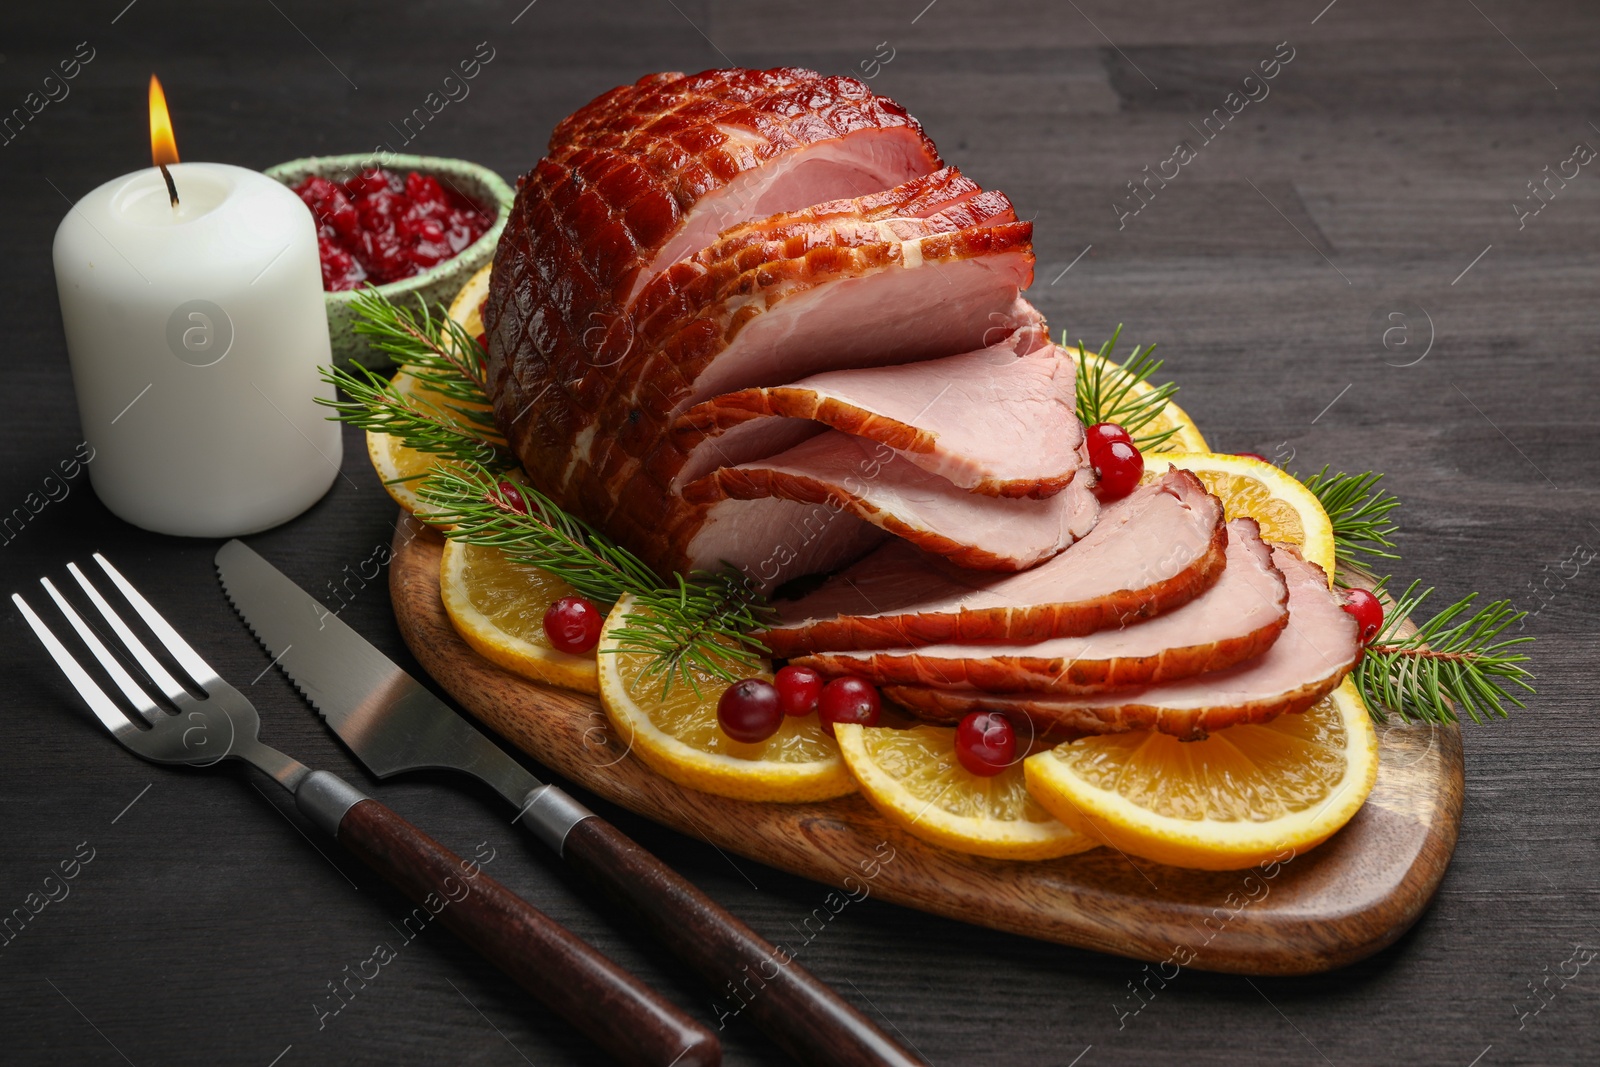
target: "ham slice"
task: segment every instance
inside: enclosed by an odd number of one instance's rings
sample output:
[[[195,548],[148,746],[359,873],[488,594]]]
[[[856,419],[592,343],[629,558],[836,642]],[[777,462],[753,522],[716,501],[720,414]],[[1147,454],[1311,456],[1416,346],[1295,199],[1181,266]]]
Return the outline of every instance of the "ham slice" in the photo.
[[[828,506],[853,514],[961,567],[1005,571],[1019,571],[1055,555],[1091,530],[1098,515],[1098,504],[1090,488],[1075,481],[1064,491],[1044,500],[992,498],[969,493],[906,460],[888,446],[830,429],[775,457],[720,470],[684,488],[684,498],[693,503],[770,498]]]
[[[709,281],[703,268],[718,261],[759,263],[771,259],[793,259],[821,245],[849,243],[855,234],[871,239],[888,235],[900,240],[974,226],[995,225],[1017,221],[1013,205],[1003,193],[983,190],[953,167],[947,167],[879,192],[754,219],[726,229],[702,247],[665,266],[646,281],[629,307],[636,326],[648,323],[656,313],[675,304],[679,310],[705,298]]]
[[[939,644],[924,647],[814,653],[794,660],[828,675],[857,674],[881,684],[992,692],[1087,692],[1164,682],[1230,667],[1268,650],[1288,622],[1286,585],[1252,519],[1234,519],[1229,524],[1224,573],[1209,590],[1181,607],[1143,622],[1074,638],[1058,638],[1027,645]]]
[[[1000,711],[1028,718],[1039,731],[1060,730],[1081,735],[1151,729],[1187,739],[1203,738],[1211,731],[1239,723],[1261,723],[1282,714],[1303,712],[1332,691],[1355,665],[1360,655],[1358,625],[1329,592],[1325,573],[1288,546],[1275,545],[1272,560],[1287,579],[1289,622],[1281,637],[1262,655],[1229,669],[1142,688],[1087,695],[1036,693],[989,694],[904,686],[887,687],[884,694],[928,721],[953,723],[975,710]]]
[[[1207,590],[1222,573],[1227,536],[1221,504],[1191,472],[1173,469],[1155,482],[1104,508],[1092,532],[1056,557],[1027,571],[1001,577],[953,567],[901,541],[891,542],[798,601],[778,602],[778,623],[761,637],[777,656],[788,658],[815,651],[908,647],[951,642],[1000,642],[1022,644],[1086,634],[1172,611]]]
[[[692,408],[677,421],[678,445],[689,454],[678,479],[692,481],[717,466],[730,466],[772,454],[783,444],[816,433],[819,427],[798,420],[809,420],[888,445],[907,460],[970,491],[988,495],[1046,497],[1064,489],[1082,465],[1083,427],[1076,417],[1076,358],[1069,352],[1046,342],[1043,329],[1031,326],[988,348],[907,366],[836,371],[807,377],[791,385],[743,390],[721,396]]]

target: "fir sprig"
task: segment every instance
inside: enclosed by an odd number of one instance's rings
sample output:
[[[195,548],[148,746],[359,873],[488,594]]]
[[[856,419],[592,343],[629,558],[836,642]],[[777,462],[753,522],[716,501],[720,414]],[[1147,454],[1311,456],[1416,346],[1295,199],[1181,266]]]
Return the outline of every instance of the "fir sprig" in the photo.
[[[1470,594],[1421,623],[1411,635],[1402,636],[1399,630],[1433,590],[1418,591],[1416,581],[1390,607],[1383,630],[1370,643],[1354,674],[1373,718],[1385,723],[1391,711],[1404,722],[1420,721],[1438,724],[1457,723],[1460,708],[1480,725],[1486,716],[1509,717],[1508,703],[1525,708],[1513,688],[1533,694],[1532,674],[1520,665],[1529,659],[1515,648],[1534,639],[1530,636],[1502,637],[1507,628],[1525,616],[1504,599],[1473,610],[1478,594]]]
[[[417,493],[427,506],[427,521],[440,525],[447,536],[464,543],[499,548],[508,559],[543,570],[573,586],[580,594],[608,607],[626,594],[654,591],[662,584],[655,572],[631,553],[562,509],[540,491],[519,482],[515,484],[524,508],[518,509],[499,486],[502,477],[482,466],[465,466],[459,468],[437,467],[421,482]]]
[[[769,651],[753,634],[771,624],[774,610],[752,590],[746,577],[729,567],[721,572],[696,572],[687,577],[675,574],[676,585],[636,595],[635,607],[614,634],[620,650],[642,652],[650,656],[641,674],[644,678],[661,677],[663,694],[676,682],[685,682],[699,695],[698,679],[704,675],[730,682],[752,675]]]
[[[1164,364],[1152,357],[1155,346],[1136,346],[1127,359],[1118,365],[1112,359],[1122,328],[1121,324],[1097,352],[1099,360],[1090,360],[1088,349],[1079,341],[1076,389],[1077,415],[1086,427],[1103,422],[1120,424],[1142,452],[1157,449],[1179,432],[1179,427],[1141,432],[1160,415],[1179,388],[1173,381],[1151,386],[1146,392],[1140,389]],[[1061,345],[1068,347],[1064,334]]]
[[[447,314],[435,314],[419,296],[416,311],[395,304],[370,287],[358,293],[351,306],[356,316],[353,332],[372,338],[373,347],[389,354],[412,384],[404,387],[379,375],[358,363],[351,368],[322,368],[322,377],[344,395],[316,401],[335,410],[334,418],[368,431],[395,436],[406,447],[451,461],[509,471],[516,464],[494,422],[487,391],[487,357],[481,345]]]
[[[1387,550],[1396,547],[1391,538],[1399,529],[1389,518],[1399,504],[1399,500],[1376,486],[1384,474],[1369,471],[1361,474],[1331,473],[1325,464],[1318,472],[1301,480],[1318,498],[1332,523],[1337,556],[1341,564],[1363,564],[1377,558],[1395,560],[1400,556]]]
[[[484,467],[467,465],[460,469],[437,468],[421,484],[417,493],[428,507],[427,520],[444,526],[446,536],[464,543],[496,547],[511,561],[536,567],[564,580],[582,594],[607,608],[631,593],[635,605],[615,632],[616,651],[645,653],[650,657],[641,675],[661,678],[663,694],[680,681],[699,692],[699,679],[708,676],[730,682],[754,674],[767,650],[753,635],[764,627],[771,609],[737,571],[680,573],[666,583],[643,561],[530,486],[518,482],[516,500],[500,486],[500,476]]]
[[[389,354],[400,367],[431,390],[464,406],[475,425],[481,425],[494,432],[493,416],[485,416],[490,406],[487,378],[487,353],[460,323],[446,313],[434,314],[419,295],[416,311],[395,304],[370,286],[358,292],[351,305],[357,317],[351,331],[370,338],[372,347]]]
[[[448,412],[396,386],[393,382],[358,364],[349,369],[322,367],[322,377],[344,394],[333,399],[317,398],[316,402],[335,410],[332,418],[372,432],[395,436],[406,447],[458,463],[483,465],[497,470],[507,470],[516,465],[502,438],[476,424],[465,424]]]

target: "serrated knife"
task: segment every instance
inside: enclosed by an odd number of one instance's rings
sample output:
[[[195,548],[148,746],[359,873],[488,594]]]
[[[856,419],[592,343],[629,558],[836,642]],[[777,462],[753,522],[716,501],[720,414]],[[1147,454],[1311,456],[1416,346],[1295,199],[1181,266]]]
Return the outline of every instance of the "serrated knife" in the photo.
[[[518,822],[640,920],[675,954],[708,981],[719,999],[731,988],[754,1023],[800,1062],[833,1067],[914,1067],[926,1062],[908,1053],[826,985],[644,849],[554,785],[542,783],[456,712],[248,546],[233,539],[214,558],[225,593],[268,653],[369,772],[380,778],[417,769],[455,769],[481,780],[519,810]],[[748,981],[759,974],[753,993]]]

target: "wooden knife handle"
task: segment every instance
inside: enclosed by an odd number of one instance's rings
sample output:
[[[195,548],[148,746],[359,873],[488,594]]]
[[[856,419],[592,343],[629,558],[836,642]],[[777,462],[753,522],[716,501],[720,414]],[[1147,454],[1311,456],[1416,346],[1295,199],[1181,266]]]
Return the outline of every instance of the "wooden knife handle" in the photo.
[[[819,1067],[925,1067],[925,1061],[905,1051],[829,987],[610,824],[595,816],[573,823],[561,844],[562,855],[617,901],[640,918],[678,956],[709,981],[728,1014],[747,1014],[761,1029],[798,1061]]]
[[[378,801],[363,799],[347,810],[338,825],[336,839],[350,851],[561,1017],[565,1018],[623,1064],[639,1067],[716,1067],[722,1059],[719,1039],[572,933],[487,875],[477,863],[462,859]]]

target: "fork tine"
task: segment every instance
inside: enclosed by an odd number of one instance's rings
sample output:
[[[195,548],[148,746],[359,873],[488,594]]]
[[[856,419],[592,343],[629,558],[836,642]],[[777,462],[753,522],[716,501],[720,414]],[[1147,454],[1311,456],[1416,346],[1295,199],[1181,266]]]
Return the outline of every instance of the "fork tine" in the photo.
[[[19,594],[13,594],[11,599],[58,666],[104,726],[121,741],[129,730],[137,733],[138,728],[110,699],[93,679],[79,664]]]
[[[105,620],[110,625],[124,645],[148,675],[170,700],[177,701],[188,693],[183,687],[150,652],[99,592],[88,580],[75,563],[68,563],[68,570]]]
[[[166,649],[191,677],[204,688],[222,680],[213,669],[154,608],[130,582],[99,553],[94,553],[93,558],[117,586],[127,600]]]
[[[42,578],[41,583],[81,639],[102,666],[110,675],[126,699],[150,722],[154,723],[162,712],[145,691],[131,676],[116,657],[110,652],[48,578]]]

